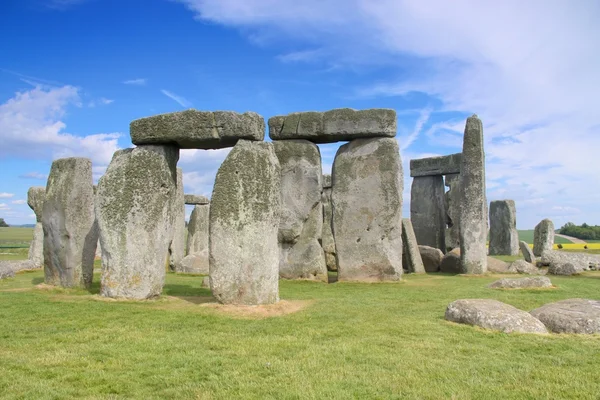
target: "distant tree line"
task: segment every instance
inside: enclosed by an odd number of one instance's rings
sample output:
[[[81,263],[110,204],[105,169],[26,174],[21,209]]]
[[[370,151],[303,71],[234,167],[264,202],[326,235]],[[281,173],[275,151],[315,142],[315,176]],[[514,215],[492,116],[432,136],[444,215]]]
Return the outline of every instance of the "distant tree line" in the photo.
[[[569,222],[560,228],[559,233],[570,236],[580,239],[585,240],[600,240],[600,226],[596,225],[592,226],[585,223],[579,226],[571,222]]]
[[[3,218],[0,218],[0,227],[9,227],[9,225],[5,222]]]

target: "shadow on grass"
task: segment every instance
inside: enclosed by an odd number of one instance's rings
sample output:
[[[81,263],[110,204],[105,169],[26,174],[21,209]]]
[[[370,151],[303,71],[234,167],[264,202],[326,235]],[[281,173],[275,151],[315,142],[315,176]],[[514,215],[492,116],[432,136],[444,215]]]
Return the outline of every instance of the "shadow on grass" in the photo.
[[[44,283],[44,278],[42,277],[36,277],[38,278],[33,278],[31,282],[33,286],[34,285],[37,285],[43,283]]]
[[[189,285],[177,284],[165,284],[163,290],[163,294],[166,295],[175,297],[184,296],[184,297],[191,296],[198,296],[203,297],[207,296],[212,297],[210,289],[206,288],[202,288],[194,287]]]

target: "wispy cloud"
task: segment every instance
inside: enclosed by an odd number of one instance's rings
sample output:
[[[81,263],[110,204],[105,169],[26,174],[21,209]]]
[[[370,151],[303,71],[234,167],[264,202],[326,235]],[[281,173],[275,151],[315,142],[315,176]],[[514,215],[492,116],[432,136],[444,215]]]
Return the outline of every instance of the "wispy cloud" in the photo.
[[[59,82],[42,78],[32,76],[24,74],[14,71],[0,68],[0,72],[6,73],[18,77],[22,81],[34,87],[44,87],[49,88],[53,87],[64,86],[64,84]]]
[[[113,100],[102,97],[96,100],[93,100],[88,103],[88,107],[93,108],[97,106],[95,105],[108,105],[113,103],[115,101]]]
[[[170,98],[179,104],[183,107],[189,107],[193,104],[183,97],[175,94],[169,91],[162,89],[161,92],[162,93],[166,96]]]
[[[297,51],[279,55],[277,59],[284,63],[303,62],[307,63],[309,62],[313,62],[317,60],[323,56],[323,52],[320,48],[315,50],[311,50]]]
[[[400,150],[403,151],[409,148],[418,137],[421,133],[425,124],[427,123],[432,112],[432,108],[426,108],[420,111],[420,115],[418,119],[412,132],[405,138],[400,137],[399,141],[400,146]]]
[[[5,203],[0,203],[0,211],[6,211],[10,210],[10,207]]]
[[[0,198],[10,198],[14,197],[14,194],[13,193],[9,193],[4,192],[0,193]]]
[[[147,79],[145,78],[139,78],[135,79],[132,79],[123,81],[122,83],[128,85],[134,85],[143,86],[147,84]]]
[[[48,175],[37,172],[30,172],[28,173],[27,173],[19,175],[19,178],[24,179],[46,180],[47,180],[48,176]]]

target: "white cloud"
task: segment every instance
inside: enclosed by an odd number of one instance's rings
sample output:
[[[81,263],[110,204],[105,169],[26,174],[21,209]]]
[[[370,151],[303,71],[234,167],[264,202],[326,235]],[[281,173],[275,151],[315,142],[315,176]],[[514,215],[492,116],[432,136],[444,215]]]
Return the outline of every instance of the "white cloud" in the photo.
[[[10,203],[17,205],[22,205],[27,203],[26,200],[22,200],[22,199],[20,200],[15,200]]]
[[[356,90],[357,95],[365,97],[402,96],[419,91],[442,104],[432,112],[459,112],[463,117],[433,124],[422,134],[423,125],[418,124],[403,146],[405,152],[420,143],[423,135],[430,144],[444,144],[450,153],[460,151],[465,116],[476,112],[483,121],[486,141],[487,176],[489,184],[488,199],[513,198],[517,201],[519,227],[532,227],[543,217],[556,218],[555,226],[571,218],[576,222],[600,223],[600,213],[596,205],[600,199],[600,178],[594,166],[600,144],[600,123],[597,110],[596,92],[600,84],[600,49],[597,39],[600,35],[600,3],[592,0],[573,2],[558,0],[505,1],[492,3],[470,0],[445,1],[349,0],[180,0],[201,19],[241,28],[253,40],[259,36],[262,45],[289,43],[291,62],[297,53],[300,62],[303,52],[294,53],[292,49],[318,47],[327,57],[350,68],[358,64],[391,66],[400,71],[397,78],[384,81],[362,83]],[[568,214],[555,207],[572,207]]]
[[[122,83],[128,85],[135,85],[142,86],[146,85],[147,81],[147,79],[143,78],[138,78],[136,79],[132,79],[123,81]]]
[[[83,136],[79,136],[65,132],[66,125],[63,119],[69,106],[79,104],[80,100],[78,88],[67,86],[49,88],[39,86],[27,91],[16,93],[14,97],[0,105],[0,139],[3,145],[3,150],[0,157],[20,157],[34,159],[45,159],[72,156],[87,157],[91,159],[94,164],[107,165],[113,154],[118,148],[117,141],[121,134],[116,133],[106,133]]]
[[[190,107],[192,104],[188,100],[181,96],[179,96],[169,91],[162,89],[161,92],[162,93],[166,96],[170,98],[179,104],[183,107]]]
[[[10,210],[10,207],[5,203],[0,203],[0,211],[6,211]]]
[[[0,193],[0,198],[10,198],[14,197],[14,194],[13,193],[9,193],[4,192]]]
[[[27,179],[46,180],[47,180],[48,176],[47,174],[43,174],[38,172],[30,172],[18,176],[20,177],[18,178]]]
[[[281,61],[285,63],[302,62],[312,62],[318,59],[323,56],[323,51],[319,49],[315,50],[311,50],[297,51],[279,55],[277,58]]]
[[[180,150],[180,156],[178,166],[182,168],[183,172],[183,178],[184,188],[186,193],[196,194],[211,197],[213,184],[219,167],[231,149],[227,148],[216,150],[206,150],[184,149]]]

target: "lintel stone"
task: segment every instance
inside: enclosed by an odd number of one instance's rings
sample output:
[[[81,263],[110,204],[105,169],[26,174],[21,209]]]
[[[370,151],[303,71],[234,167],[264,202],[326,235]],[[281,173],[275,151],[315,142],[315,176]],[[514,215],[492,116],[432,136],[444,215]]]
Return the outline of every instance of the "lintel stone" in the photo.
[[[410,176],[413,177],[439,175],[456,174],[460,173],[460,168],[462,161],[462,153],[451,154],[451,155],[410,160]]]
[[[206,197],[201,195],[188,194],[184,194],[184,203],[187,205],[205,205],[210,204],[210,200]]]

